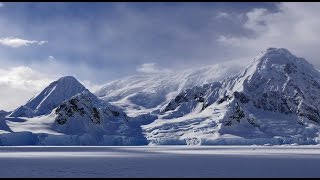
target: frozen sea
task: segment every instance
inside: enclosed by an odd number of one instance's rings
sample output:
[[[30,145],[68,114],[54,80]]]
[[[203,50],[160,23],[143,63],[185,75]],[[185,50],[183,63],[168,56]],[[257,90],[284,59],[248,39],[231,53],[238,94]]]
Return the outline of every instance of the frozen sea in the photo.
[[[320,146],[313,146],[151,146],[119,147],[120,146],[103,147],[0,147],[0,177],[90,177],[320,177],[319,165],[320,163]]]

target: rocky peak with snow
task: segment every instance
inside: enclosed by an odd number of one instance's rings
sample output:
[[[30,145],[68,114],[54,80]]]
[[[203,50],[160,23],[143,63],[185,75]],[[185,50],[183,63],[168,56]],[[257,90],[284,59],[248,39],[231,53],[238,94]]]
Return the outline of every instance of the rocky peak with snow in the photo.
[[[54,129],[58,132],[62,132],[68,134],[81,134],[85,133],[102,134],[108,134],[116,132],[120,126],[127,129],[129,128],[127,124],[129,119],[129,118],[121,109],[106,102],[97,98],[95,95],[88,91],[85,91],[68,99],[63,102],[57,107],[53,113],[55,113],[55,118]]]
[[[48,114],[62,102],[67,99],[68,99],[73,96],[86,90],[87,90],[77,79],[71,76],[65,76],[53,82],[37,95],[32,98],[24,105],[20,107],[13,111],[10,115],[10,117],[31,117]]]
[[[149,140],[155,141],[159,142],[159,137],[163,138],[172,132],[168,131],[168,127],[160,124],[168,124],[172,119],[172,129],[180,135],[177,139],[184,137],[190,138],[196,131],[203,132],[197,135],[208,138],[219,137],[225,134],[230,134],[247,138],[270,138],[275,137],[288,138],[293,142],[297,141],[306,143],[311,139],[315,140],[319,135],[320,111],[320,72],[304,59],[291,54],[287,49],[281,48],[269,48],[252,60],[250,65],[242,71],[219,82],[215,82],[187,89],[181,92],[166,105],[161,108],[161,118],[166,120],[159,120],[146,126],[145,130],[150,134]],[[210,123],[215,124],[212,128]],[[174,129],[178,127],[182,130]],[[211,133],[206,135],[206,131]],[[187,129],[191,128],[192,132]],[[176,121],[180,123],[173,123]]]
[[[189,103],[189,113],[198,103],[202,103],[201,111],[213,103],[220,104],[225,101],[232,101],[232,99],[239,99],[239,103],[244,104],[250,103],[256,107],[261,108],[265,110],[284,113],[288,114],[293,113],[300,116],[306,117],[310,120],[320,122],[320,113],[318,108],[320,107],[320,73],[310,64],[304,59],[292,55],[287,49],[279,48],[269,48],[258,57],[257,56],[247,68],[238,74],[224,80],[220,83],[216,82],[197,87],[183,91],[167,105],[163,109],[164,112],[176,109],[177,107],[185,106]]]
[[[249,67],[243,71],[241,75],[230,89],[233,93],[236,92],[240,93],[243,97],[249,100],[255,107],[270,111],[278,112],[288,114],[295,114],[299,116],[308,118],[310,120],[320,123],[320,113],[319,109],[320,105],[320,73],[310,64],[304,59],[292,55],[288,50],[281,48],[270,48]]]

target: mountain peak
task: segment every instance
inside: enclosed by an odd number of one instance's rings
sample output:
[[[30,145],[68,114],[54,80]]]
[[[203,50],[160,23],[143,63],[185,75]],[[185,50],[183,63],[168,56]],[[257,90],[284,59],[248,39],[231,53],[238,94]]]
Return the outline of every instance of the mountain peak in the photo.
[[[307,73],[317,76],[318,73],[314,66],[304,59],[305,58],[298,57],[294,55],[288,50],[284,48],[277,48],[269,47],[271,48],[267,48],[264,52],[263,50],[260,55],[255,58],[254,59],[253,63],[247,68],[243,72],[248,75],[257,72],[262,75],[272,76],[276,74],[290,74],[294,72]]]
[[[56,81],[78,81],[75,77],[71,76],[64,76],[60,78]]]
[[[291,53],[288,49],[282,48],[274,48],[270,47],[272,48],[268,48],[264,51],[263,51],[262,55],[257,58],[257,61],[261,61],[266,64],[267,62],[264,61],[268,61],[269,64],[279,64],[283,65],[290,64],[297,65],[295,66],[307,68],[314,69],[314,66],[308,62],[305,58],[299,57]]]
[[[66,77],[62,77],[56,81],[53,82],[48,86],[41,92],[33,98],[28,101],[25,105],[20,107],[13,111],[11,115],[9,116],[16,117],[30,117],[40,115],[44,115],[49,113],[62,102],[67,99],[68,99],[73,96],[86,90],[88,91],[77,79],[71,76],[64,76]]]
[[[284,48],[280,48],[270,47],[266,49],[266,52],[271,52],[284,53],[291,54],[291,53],[288,49]]]
[[[282,48],[278,48],[270,47],[263,51],[262,52],[256,59],[256,61],[272,61],[272,63],[282,63],[290,61],[294,61],[297,59],[303,60],[302,59],[304,58],[299,58],[291,53],[288,49]]]

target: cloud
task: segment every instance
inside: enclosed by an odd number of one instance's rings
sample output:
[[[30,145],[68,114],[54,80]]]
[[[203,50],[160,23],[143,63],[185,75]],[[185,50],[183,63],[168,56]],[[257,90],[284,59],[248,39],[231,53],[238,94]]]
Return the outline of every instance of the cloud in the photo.
[[[229,15],[231,14],[229,14],[225,12],[218,12],[216,16],[214,17],[217,19],[224,19],[232,17]]]
[[[36,71],[26,66],[19,66],[6,69],[0,69],[0,90],[1,88],[0,95],[0,109],[5,110],[12,110],[23,104],[32,97],[53,81],[54,79],[45,74]]]
[[[156,63],[145,63],[141,65],[136,68],[136,71],[142,73],[152,74],[157,73],[166,73],[171,71],[168,69],[163,68],[159,67]]]
[[[267,9],[261,8],[256,8],[246,14],[247,18],[248,18],[246,23],[243,25],[248,29],[250,29],[259,32],[263,32],[265,26],[264,22],[267,20],[268,16],[269,13]]]
[[[320,15],[320,3],[278,3],[278,11],[272,11],[262,8],[256,8],[246,13],[246,20],[243,25],[243,28],[249,32],[249,35],[237,36],[230,34],[224,34],[218,37],[217,40],[221,44],[233,49],[235,55],[243,54],[245,52],[251,55],[269,47],[281,47],[289,49],[290,51],[298,56],[304,57],[308,60],[317,65],[319,65],[318,52],[318,47],[320,46],[320,42],[317,37],[320,35],[320,22],[318,18]]]
[[[46,43],[47,43],[47,41],[43,41],[27,40],[21,39],[19,38],[7,37],[5,38],[0,38],[0,44],[4,46],[8,46],[10,47],[17,48],[23,46],[28,46],[34,44],[38,45],[42,45]]]
[[[218,6],[213,3],[203,3],[170,5],[163,3],[143,5],[141,4],[133,5],[129,3],[95,4],[91,7],[96,13],[82,13],[75,16],[78,12],[85,10],[86,5],[81,3],[75,4],[55,3],[51,4],[41,3],[29,3],[22,5],[12,3],[8,8],[6,13],[1,14],[0,21],[0,29],[1,37],[15,37],[32,41],[34,46],[38,44],[33,40],[46,40],[50,42],[44,46],[35,48],[0,48],[0,59],[5,58],[15,62],[19,65],[23,64],[29,66],[33,63],[42,65],[42,61],[50,55],[57,59],[56,62],[63,64],[63,69],[69,69],[83,79],[88,79],[97,83],[108,81],[136,74],[136,65],[147,63],[150,59],[163,67],[176,67],[185,69],[197,65],[206,65],[221,62],[229,59],[229,54],[224,47],[220,48],[215,41],[218,33],[241,33],[238,29],[239,25],[230,26],[228,25],[238,20],[237,11],[245,11],[241,8]],[[46,16],[38,16],[35,12],[44,13]],[[60,67],[55,73],[62,73]],[[223,19],[215,19],[216,14]],[[80,63],[87,68],[78,67]],[[143,56],[149,56],[145,60]],[[49,70],[54,69],[50,66]],[[31,43],[22,43],[27,45]],[[230,18],[225,19],[228,15]]]
[[[79,82],[85,86],[88,90],[94,93],[95,92],[104,86],[102,85],[104,84],[96,84],[92,82],[89,80],[80,80]]]

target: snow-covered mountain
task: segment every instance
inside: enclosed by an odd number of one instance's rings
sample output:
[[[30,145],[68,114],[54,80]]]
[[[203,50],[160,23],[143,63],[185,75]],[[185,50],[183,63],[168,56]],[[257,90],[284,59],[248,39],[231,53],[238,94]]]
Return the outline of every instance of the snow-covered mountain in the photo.
[[[96,95],[103,100],[122,107],[128,115],[135,116],[158,110],[161,107],[166,104],[180,92],[187,88],[191,88],[198,85],[221,80],[226,77],[239,71],[240,67],[232,63],[223,63],[219,64],[192,69],[182,70],[177,69],[175,72],[167,72],[159,74],[143,75],[139,75],[133,76],[119,80],[113,81],[103,86],[101,89],[94,93]]]
[[[143,136],[139,121],[126,115],[123,110],[98,98],[88,90],[73,77],[67,76],[60,79],[52,83],[36,96],[29,101],[23,108],[19,108],[9,115],[4,114],[0,119],[0,144],[3,145],[124,145],[147,144],[146,138]],[[24,109],[28,109],[27,113]]]
[[[5,111],[0,117],[0,145],[108,145],[187,144],[191,145],[222,144],[320,144],[320,72],[304,59],[295,56],[285,49],[281,48],[269,48],[252,60],[251,64],[242,71],[226,78],[222,78],[224,73],[215,73],[219,70],[226,73],[231,69],[211,66],[194,70],[188,70],[181,73],[172,73],[161,75],[152,75],[136,76],[110,83],[94,94],[89,91],[73,77],[64,77],[52,83],[40,93],[21,107],[9,114]]]
[[[65,76],[56,81],[53,82],[37,95],[32,98],[24,105],[20,107],[13,111],[10,115],[10,117],[31,117],[48,114],[55,108],[63,101],[73,96],[86,90],[86,89],[78,80],[71,76]]]
[[[173,143],[192,144],[210,144],[229,143],[233,144],[272,143],[316,143],[319,137],[320,109],[320,73],[310,64],[305,60],[292,55],[288,50],[281,48],[269,48],[253,60],[251,65],[239,73],[220,82],[215,82],[196,87],[183,91],[166,105],[161,108],[162,115],[153,123],[143,126],[146,132],[148,140],[156,144],[169,144]]]
[[[131,137],[136,139],[140,138],[144,140],[145,139],[141,133],[141,129],[138,125],[135,120],[127,116],[121,109],[106,102],[98,98],[93,94],[88,91],[83,92],[65,101],[56,108],[54,112],[55,116],[55,121],[52,127],[53,130],[60,133],[71,135],[80,135],[87,134],[94,135],[97,137],[104,137],[108,140],[108,136]]]

